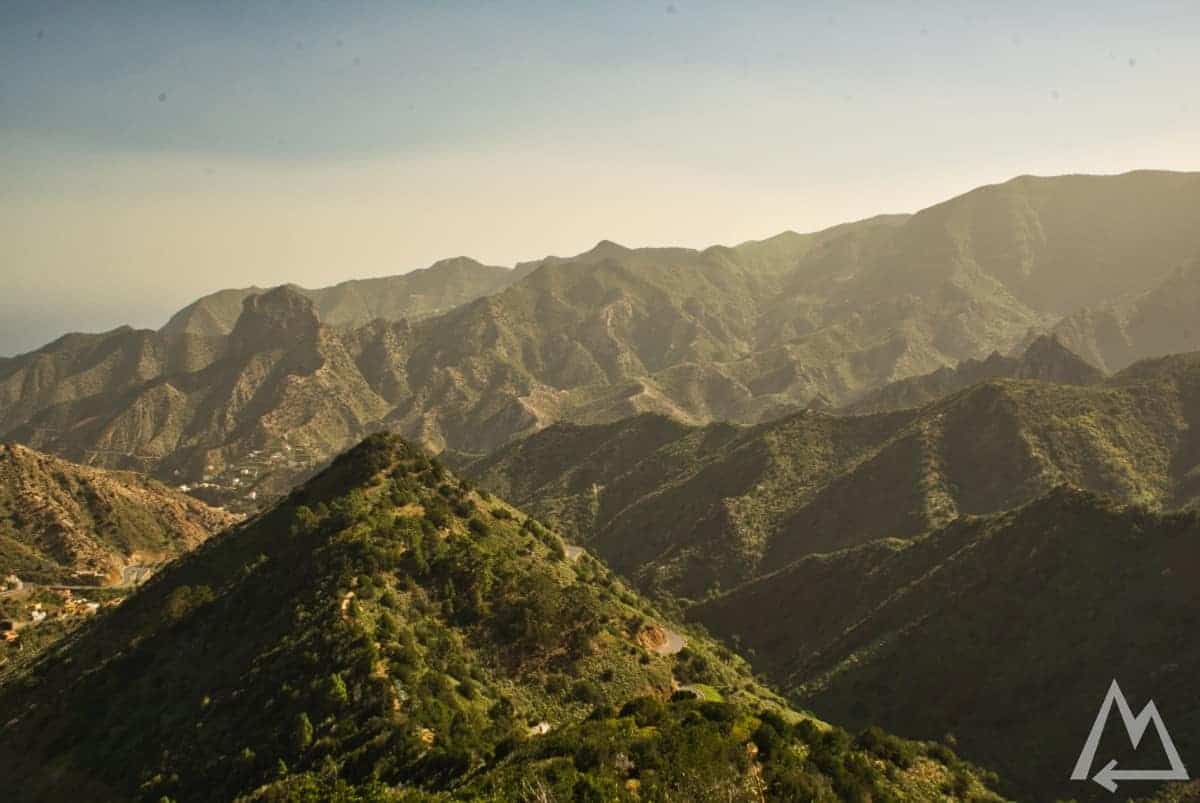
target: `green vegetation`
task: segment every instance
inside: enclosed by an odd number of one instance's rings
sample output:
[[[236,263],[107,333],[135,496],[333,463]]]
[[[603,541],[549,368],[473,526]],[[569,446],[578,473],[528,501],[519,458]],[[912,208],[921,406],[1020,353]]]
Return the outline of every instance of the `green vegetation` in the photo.
[[[607,241],[571,259],[550,258],[507,272],[458,259],[418,275],[325,288],[225,291],[191,305],[162,330],[66,336],[33,353],[0,361],[0,435],[71,457],[148,472],[257,517],[174,564],[122,606],[31,661],[60,632],[49,626],[21,640],[33,650],[5,665],[0,705],[0,761],[11,777],[29,778],[28,797],[322,800],[682,797],[908,799],[983,795],[978,776],[936,743],[913,745],[869,728],[854,738],[785,708],[730,650],[669,620],[687,611],[750,656],[801,703],[841,721],[960,743],[1007,772],[1021,794],[1055,776],[1076,717],[1095,700],[1061,702],[1119,664],[1187,711],[1195,601],[1181,569],[1194,561],[1191,513],[1200,506],[1200,358],[1191,354],[1126,366],[1140,356],[1200,345],[1191,322],[1200,292],[1197,174],[1133,173],[1117,177],[1015,178],[925,210],[727,248],[628,249]],[[148,483],[109,480],[35,459],[35,491],[0,482],[0,569],[48,583],[84,570],[117,583],[134,554],[165,562],[224,525]],[[419,438],[488,489],[477,490],[416,450],[377,435],[292,492],[340,449],[385,426]],[[1129,511],[1058,489],[1065,484],[1142,506]],[[583,544],[658,603],[646,601],[575,544]],[[1177,726],[1185,743],[1200,731],[1193,719]]]
[[[1200,739],[1188,695],[1194,688],[1187,623],[1196,622],[1182,567],[1195,564],[1192,512],[1200,508],[1200,356],[1191,353],[1140,363],[1104,381],[1063,384],[1031,379],[993,379],[912,409],[866,415],[798,414],[755,427],[689,427],[652,415],[591,427],[559,424],[464,466],[465,471],[550,521],[670,606],[674,604],[741,651],[801,705],[858,728],[875,722],[895,732],[930,739],[955,733],[966,754],[1000,770],[1018,797],[1081,793],[1045,782],[1079,749],[1078,721],[1087,721],[1111,676],[1154,678],[1154,698],[1173,699],[1182,741]],[[680,655],[674,674],[681,684],[704,684]],[[1065,361],[1054,342],[1040,345]]]
[[[488,800],[539,799],[589,801],[653,800],[670,801],[730,800],[845,801],[938,799],[944,796],[964,800],[995,800],[980,783],[976,772],[943,750],[897,739],[873,730],[854,740],[838,729],[817,726],[808,718],[790,722],[775,711],[753,713],[723,703],[636,698],[617,711],[597,708],[583,723],[526,744],[481,781],[469,785],[466,793]],[[530,792],[540,792],[544,798],[531,797]]]
[[[771,572],[809,554],[834,551],[885,537],[911,538],[963,515],[993,514],[1027,502],[1065,482],[1122,500],[1162,509],[1186,508],[1200,503],[1200,355],[1181,355],[1137,365],[1103,382],[1084,385],[1021,379],[993,379],[914,409],[868,415],[795,414],[757,427],[739,428],[723,424],[692,428],[651,414],[598,426],[556,425],[463,466],[462,471],[561,528],[571,540],[585,544],[645,591],[696,600]],[[1038,348],[1058,350],[1050,341]]]
[[[0,688],[0,718],[13,723],[0,734],[0,766],[28,781],[22,790],[29,799],[232,799],[244,794],[266,800],[354,800],[462,798],[519,799],[526,782],[603,800],[641,788],[639,799],[679,799],[680,789],[742,789],[746,800],[757,785],[817,789],[828,799],[840,789],[887,790],[897,797],[935,775],[941,784],[966,784],[986,795],[977,774],[954,759],[928,755],[928,770],[915,775],[901,765],[871,766],[860,757],[872,749],[838,736],[828,747],[813,748],[814,733],[842,733],[792,712],[751,677],[742,661],[696,633],[677,657],[643,649],[636,636],[649,624],[667,620],[589,556],[567,561],[558,534],[518,512],[501,513],[436,463],[392,437],[373,436],[271,510],[171,565],[119,607]],[[703,682],[725,701],[670,701],[677,669],[690,682]]]
[[[1019,799],[1090,798],[1109,794],[1068,782],[1059,768],[1072,765],[1107,687],[1117,677],[1136,711],[1153,698],[1183,756],[1200,747],[1200,720],[1194,703],[1200,656],[1192,636],[1200,622],[1196,583],[1188,567],[1200,566],[1200,513],[1154,513],[1064,486],[1014,511],[983,517],[966,517],[912,541],[883,541],[827,555],[811,556],[694,608],[690,613],[717,633],[732,634],[756,655],[756,665],[788,690],[797,702],[837,721],[860,727],[872,722],[904,735],[933,739],[950,733],[963,753],[996,769],[1010,794]],[[1126,766],[1146,765],[1153,758],[1141,753],[1112,755]],[[797,613],[763,617],[762,611]]]

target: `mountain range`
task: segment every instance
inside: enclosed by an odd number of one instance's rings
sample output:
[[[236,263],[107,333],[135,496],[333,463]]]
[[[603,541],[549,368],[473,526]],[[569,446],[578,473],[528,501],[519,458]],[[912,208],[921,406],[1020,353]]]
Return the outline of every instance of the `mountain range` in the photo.
[[[1124,678],[1173,714],[1171,731],[1184,755],[1200,747],[1193,651],[1185,634],[1200,610],[1195,574],[1200,531],[1200,353],[1145,360],[1105,379],[1050,337],[1034,343],[1019,359],[994,358],[883,389],[871,406],[935,396],[923,405],[865,414],[803,412],[751,428],[719,423],[698,428],[652,414],[598,427],[557,424],[481,459],[455,458],[482,486],[511,496],[586,545],[645,590],[682,604],[687,616],[747,655],[794,703],[855,727],[870,722],[915,738],[945,738],[996,771],[1016,799],[1105,799],[1107,792],[1070,783],[1060,767],[1070,767],[1111,679]],[[1112,755],[1127,767],[1146,762],[1128,751]],[[994,376],[957,391],[958,380]],[[1068,381],[1008,378],[1052,375]]]
[[[872,727],[856,736],[786,706],[753,678],[737,655],[666,617],[586,553],[567,548],[558,535],[500,499],[474,489],[394,436],[375,435],[348,453],[271,509],[216,538],[160,572],[119,607],[92,622],[0,690],[0,766],[20,782],[5,789],[8,800],[293,800],[388,801],[885,799],[1001,799],[986,786],[993,781],[937,742],[908,742]]]
[[[1052,341],[1045,341],[1018,360],[1003,363],[1020,375],[1055,366],[1067,368],[1067,379],[1087,379],[1090,385],[997,377],[920,406],[857,416],[806,411],[753,427],[718,424],[696,427],[651,414],[597,427],[558,424],[479,459],[455,458],[464,472],[560,526],[644,588],[695,599],[745,581],[811,553],[832,551],[886,537],[911,537],[965,515],[996,513],[1024,504],[1064,482],[1127,501],[1164,509],[1195,507],[1200,494],[1200,353],[1142,362],[1100,382]],[[909,381],[903,393],[884,391],[875,399],[914,395]],[[941,373],[925,385],[955,386]]]
[[[336,326],[360,326],[376,319],[393,320],[416,319],[436,314],[500,290],[523,275],[523,271],[485,265],[464,256],[440,261],[429,267],[396,276],[350,280],[331,287],[310,289],[288,284],[290,289],[310,299],[324,322]],[[265,288],[249,287],[223,290],[204,296],[176,313],[159,331],[165,335],[225,336],[231,333],[235,327],[246,298],[266,292]]]
[[[0,361],[0,435],[80,462],[146,471],[238,509],[254,509],[257,497],[276,495],[376,428],[397,431],[431,449],[483,453],[559,421],[600,424],[651,411],[692,425],[711,422],[760,423],[796,409],[853,405],[889,383],[1021,350],[1046,331],[1100,369],[1118,371],[1139,357],[1192,346],[1188,300],[1197,280],[1200,233],[1192,223],[1200,194],[1200,173],[1137,172],[1118,176],[1025,177],[978,189],[912,215],[882,216],[806,235],[790,233],[733,247],[629,249],[607,241],[576,257],[540,259],[507,271],[456,258],[417,274],[353,282],[313,292],[294,287],[222,291],[188,306],[160,331],[121,329],[98,335],[68,335],[34,352]]]
[[[890,383],[839,409],[841,413],[858,414],[891,411],[917,407],[986,381],[1000,379],[1038,379],[1072,385],[1090,385],[1104,381],[1105,373],[1063,345],[1058,334],[1037,336],[1020,355],[1006,356],[995,351],[984,360],[966,359],[954,366],[941,368],[933,372]]]
[[[922,210],[729,247],[632,249],[604,240],[585,253],[496,268],[458,257],[414,273],[311,290],[295,286],[222,290],[186,306],[161,329],[67,335],[32,353],[1,359],[0,568],[36,585],[117,585],[128,600],[37,640],[0,678],[0,766],[25,782],[16,799],[469,800],[749,800],[1103,799],[1099,786],[1065,781],[1095,707],[1116,675],[1136,702],[1153,694],[1185,755],[1200,747],[1194,631],[1200,506],[1200,343],[1193,321],[1200,298],[1200,174],[1143,171],[1119,176],[1017,177]],[[1142,759],[1104,746],[1126,768]],[[999,777],[958,759],[955,746]]]

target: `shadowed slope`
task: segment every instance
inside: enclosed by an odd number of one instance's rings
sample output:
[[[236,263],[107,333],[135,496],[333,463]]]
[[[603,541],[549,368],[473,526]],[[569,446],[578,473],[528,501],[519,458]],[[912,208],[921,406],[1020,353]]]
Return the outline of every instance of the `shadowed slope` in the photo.
[[[1168,719],[1170,733],[1184,756],[1200,747],[1200,718],[1196,713],[1200,656],[1190,635],[1200,623],[1200,520],[1195,513],[1160,515],[1064,487],[1014,511],[985,517],[967,517],[912,541],[882,541],[831,554],[810,556],[694,609],[690,615],[755,652],[760,667],[821,714],[852,723],[875,722],[915,738],[953,733],[964,752],[997,768],[1020,799],[1107,799],[1109,794],[1094,784],[1073,784],[1066,780],[1108,684],[1117,677],[1137,711],[1151,696]],[[1157,766],[1160,755],[1152,738],[1135,757],[1113,736],[1099,765],[1118,758],[1122,766]]]
[[[675,654],[651,648],[678,629],[589,556],[568,556],[559,537],[495,497],[484,497],[396,438],[374,435],[272,509],[167,568],[121,606],[51,654],[26,677],[0,689],[0,769],[23,782],[9,794],[13,800],[224,799],[514,800],[536,788],[574,798],[613,800],[805,798],[832,800],[856,796],[935,800],[950,790],[991,800],[975,772],[942,747],[902,742],[875,729],[857,738],[789,710],[748,675],[741,660],[697,633],[686,633],[686,647]],[[702,702],[676,685],[700,689],[712,698]]]
[[[553,427],[463,467],[487,487],[505,488],[520,503],[557,522],[646,587],[694,598],[745,580],[813,552],[829,551],[887,536],[910,537],[961,515],[997,512],[1028,501],[1065,481],[1122,499],[1167,508],[1193,506],[1200,495],[1196,474],[1200,453],[1195,434],[1200,423],[1200,363],[1193,354],[1138,365],[1100,384],[1081,386],[1026,380],[991,380],[916,409],[860,417],[804,413],[754,427],[686,427],[647,417],[603,427]]]

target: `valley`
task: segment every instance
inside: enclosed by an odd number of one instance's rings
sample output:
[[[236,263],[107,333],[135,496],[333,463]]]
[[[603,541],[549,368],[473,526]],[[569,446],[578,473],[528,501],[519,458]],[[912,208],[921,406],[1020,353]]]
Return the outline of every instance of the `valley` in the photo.
[[[1196,174],[1138,173],[1112,177],[1017,178],[920,211],[728,247],[630,249],[605,240],[586,253],[496,269],[458,258],[417,273],[310,290],[292,285],[221,291],[190,304],[161,329],[69,336],[0,364],[0,549],[5,650],[0,682],[0,763],[30,780],[25,800],[57,800],[60,785],[100,799],[394,800],[627,799],[833,800],[1094,799],[1099,793],[1056,779],[1104,673],[1150,678],[1186,753],[1198,742],[1186,633],[1197,608],[1191,567],[1200,505],[1200,359],[1187,334],[1198,240],[1183,219],[1200,198]],[[1137,616],[1138,650],[1114,657]],[[1077,233],[1107,229],[1103,248]]]
[[[506,800],[533,786],[556,796],[594,794],[610,799],[695,797],[722,788],[731,798],[812,796],[821,800],[867,795],[931,798],[944,788],[982,801],[997,800],[986,776],[935,743],[907,743],[873,728],[856,737],[790,708],[749,674],[742,659],[696,632],[683,641],[679,626],[586,555],[570,561],[558,535],[490,494],[477,492],[395,437],[372,436],[262,516],[225,533],[158,574],[124,603],[48,655],[25,675],[0,687],[0,759],[25,779],[16,799],[72,799],[81,791],[99,799],[148,794],[186,800],[222,797],[388,799],[381,784],[399,788],[401,800]],[[663,649],[644,648],[646,629],[665,632]],[[204,729],[177,727],[192,719]]]
[[[1153,3],[406,2],[97,3],[4,0],[0,23],[0,803],[1200,803],[1200,319],[1200,3]]]

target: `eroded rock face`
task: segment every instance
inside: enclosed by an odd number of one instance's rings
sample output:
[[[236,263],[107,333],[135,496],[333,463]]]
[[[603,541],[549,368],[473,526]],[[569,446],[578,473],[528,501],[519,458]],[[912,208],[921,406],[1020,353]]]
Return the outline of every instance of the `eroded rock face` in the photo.
[[[301,343],[310,342],[315,339],[320,328],[320,321],[313,302],[286,284],[259,295],[252,295],[243,300],[243,310],[230,337],[231,352],[235,354],[247,354],[278,349],[287,350]]]

